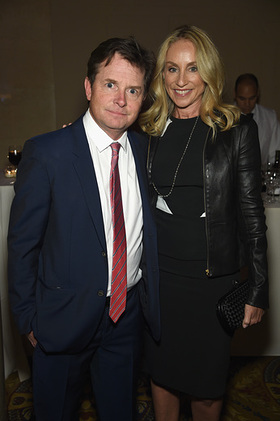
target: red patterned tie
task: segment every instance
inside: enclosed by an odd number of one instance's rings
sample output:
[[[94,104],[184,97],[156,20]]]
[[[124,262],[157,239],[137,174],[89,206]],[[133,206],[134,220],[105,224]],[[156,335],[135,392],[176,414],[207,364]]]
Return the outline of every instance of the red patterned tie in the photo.
[[[120,144],[115,142],[110,145],[112,149],[112,155],[110,179],[110,195],[112,215],[113,231],[113,254],[112,273],[111,294],[109,314],[112,320],[116,323],[119,318],[124,311],[126,306],[127,274],[127,257],[126,238],[122,202],[121,190],[118,163]]]

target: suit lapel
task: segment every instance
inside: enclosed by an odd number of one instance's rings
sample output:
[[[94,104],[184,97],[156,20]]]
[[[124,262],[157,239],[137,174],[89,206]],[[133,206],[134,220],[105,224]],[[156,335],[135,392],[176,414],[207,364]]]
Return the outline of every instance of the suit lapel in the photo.
[[[98,186],[95,172],[87,139],[83,124],[82,117],[74,123],[71,127],[73,135],[73,163],[80,182],[86,204],[87,204],[90,215],[101,244],[105,251],[106,249],[106,244],[102,212]]]
[[[104,228],[102,211],[97,181],[89,147],[83,124],[82,117],[79,118],[70,128],[73,135],[73,164],[80,182],[86,204],[87,204],[90,215],[101,244],[105,251],[106,249],[106,242]],[[146,168],[146,160],[145,145],[139,134],[128,131],[128,139],[130,143],[134,157],[143,206],[143,215],[145,218],[146,212],[150,209],[149,205],[148,186]]]
[[[150,208],[149,204],[148,181],[147,177],[146,162],[147,155],[146,154],[148,143],[148,139],[146,146],[142,138],[141,140],[141,136],[134,132],[128,132],[128,137],[132,150],[134,157],[139,185],[141,194],[143,209],[143,217],[145,217],[146,213]]]

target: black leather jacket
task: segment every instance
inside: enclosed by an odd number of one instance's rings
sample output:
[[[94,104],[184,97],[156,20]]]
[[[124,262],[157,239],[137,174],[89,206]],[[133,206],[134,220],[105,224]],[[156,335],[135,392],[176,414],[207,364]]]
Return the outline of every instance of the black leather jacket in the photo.
[[[260,307],[264,309],[268,308],[268,287],[266,251],[267,247],[265,218],[261,194],[261,163],[257,129],[256,123],[251,119],[242,116],[240,124],[228,131],[218,131],[214,141],[212,137],[212,133],[209,129],[205,142],[203,159],[204,179],[204,198],[206,215],[207,259],[206,273],[210,278],[237,272],[244,264],[249,267],[250,291],[247,303],[253,306]],[[148,163],[148,171],[151,180],[152,161],[160,138],[153,138],[151,142]]]

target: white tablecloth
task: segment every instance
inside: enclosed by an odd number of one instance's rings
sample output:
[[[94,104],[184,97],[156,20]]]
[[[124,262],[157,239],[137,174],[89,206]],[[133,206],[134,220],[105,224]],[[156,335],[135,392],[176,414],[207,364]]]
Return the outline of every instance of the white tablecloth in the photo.
[[[235,334],[232,344],[232,355],[259,356],[280,356],[280,202],[274,204],[266,205],[265,209],[266,223],[268,228],[267,232],[268,248],[268,263],[270,308],[264,317],[261,323],[246,329],[239,329]]]
[[[0,178],[0,285],[1,321],[3,340],[3,357],[2,366],[4,366],[4,374],[6,379],[13,371],[18,371],[19,379],[23,381],[30,377],[30,371],[26,355],[24,351],[21,338],[14,324],[11,314],[9,305],[8,294],[7,265],[7,232],[9,217],[11,203],[14,196],[13,183],[14,179],[7,179],[1,173]]]

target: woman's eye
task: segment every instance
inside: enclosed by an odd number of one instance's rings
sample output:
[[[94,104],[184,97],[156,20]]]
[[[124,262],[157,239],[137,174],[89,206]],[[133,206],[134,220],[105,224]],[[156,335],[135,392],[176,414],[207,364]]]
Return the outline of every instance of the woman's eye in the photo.
[[[175,72],[176,72],[176,68],[175,67],[171,67],[167,70],[172,73]]]
[[[190,72],[197,72],[198,70],[196,66],[191,66],[193,67],[190,67],[189,71],[190,69]]]

